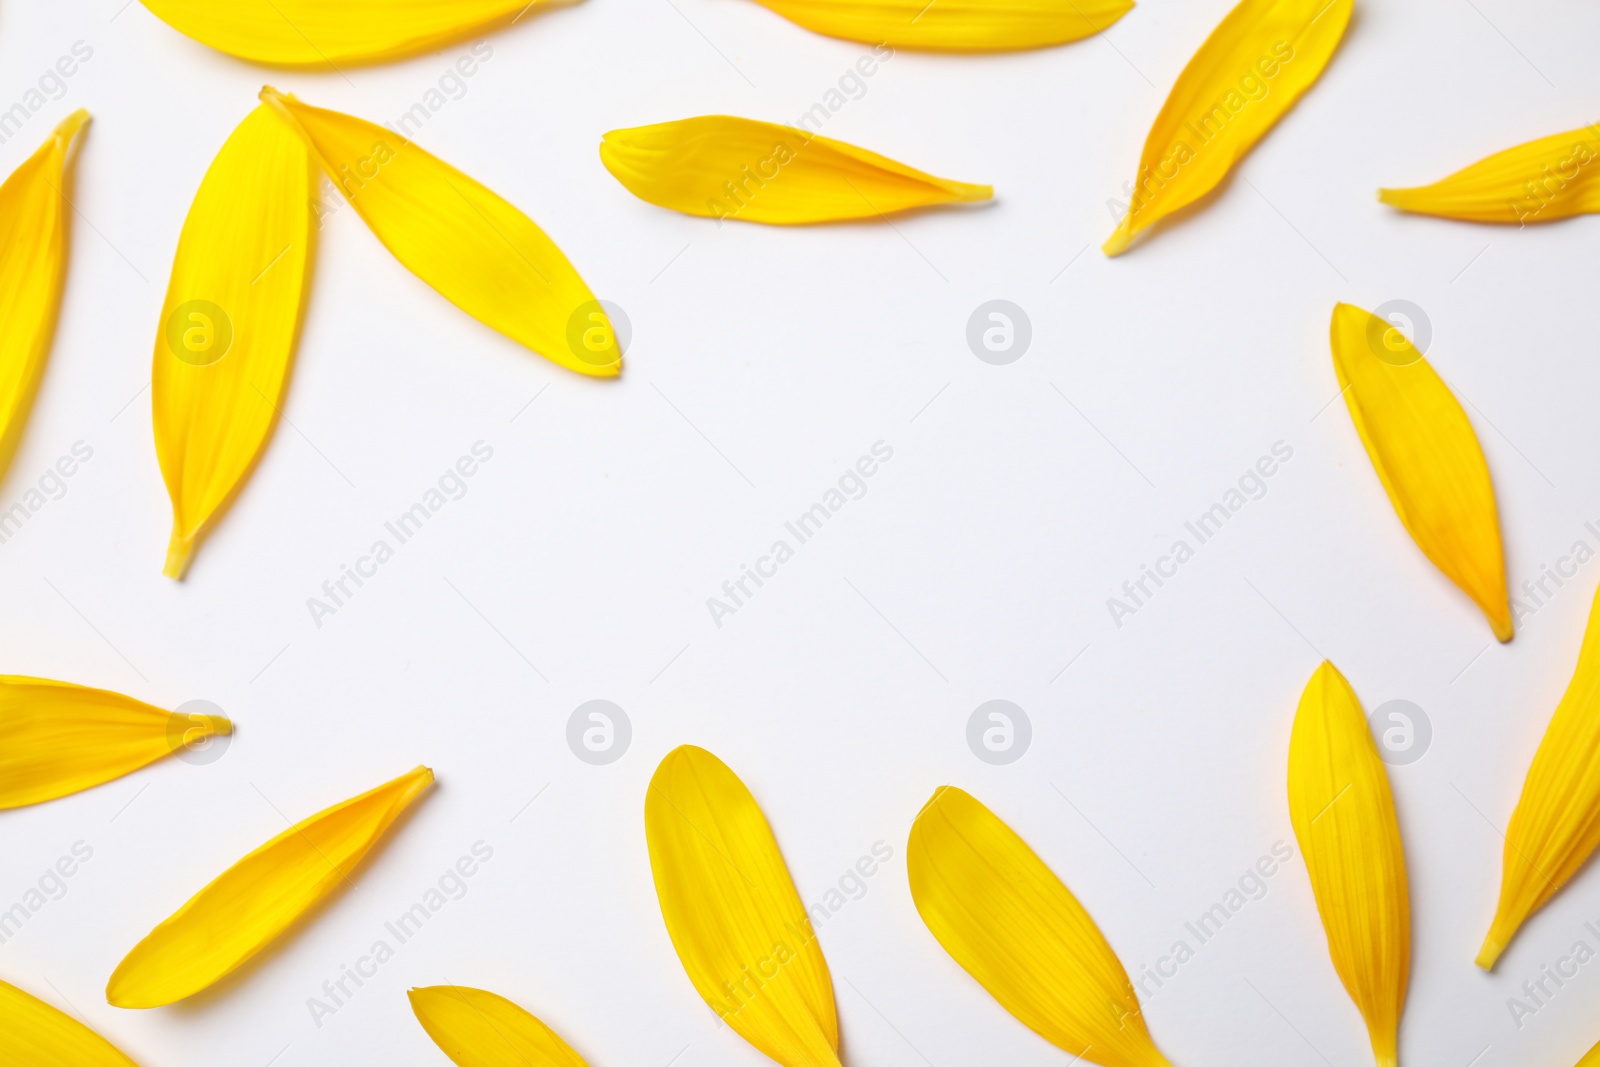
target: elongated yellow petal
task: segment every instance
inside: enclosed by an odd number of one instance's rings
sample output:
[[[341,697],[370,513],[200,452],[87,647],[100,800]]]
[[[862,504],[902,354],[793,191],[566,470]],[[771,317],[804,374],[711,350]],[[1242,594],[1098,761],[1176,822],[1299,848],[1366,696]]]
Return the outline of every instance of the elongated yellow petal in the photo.
[[[620,374],[622,357],[612,327],[595,298],[563,253],[529,217],[478,182],[385,128],[342,113],[312,107],[268,87],[261,97],[302,135],[326,173],[389,251],[407,268],[466,313],[562,366],[590,376],[611,377]]]
[[[143,0],[148,9],[179,32],[227,54],[258,63],[294,67],[332,67],[388,60],[418,54],[509,24],[531,5],[530,0],[224,0]]]
[[[983,804],[959,788],[942,785],[919,813],[910,833],[906,860],[913,900],[922,919],[946,951],[1011,1014],[1048,1041],[1076,1057],[1106,1067],[1163,1067],[1169,1063],[1151,1041],[1137,996],[1118,957],[1084,908],[1025,841]]]
[[[139,1067],[136,1063],[92,1030],[58,1009],[5,982],[0,980],[0,1063],[16,1067]]]
[[[1140,232],[1208,194],[1319,78],[1341,40],[1353,9],[1353,0],[1243,0],[1221,22],[1179,75],[1146,140],[1126,215],[1102,250],[1113,256],[1125,251]]]
[[[7,470],[18,444],[42,376],[56,326],[66,269],[69,209],[65,197],[68,150],[75,135],[89,119],[87,111],[79,110],[58,125],[49,139],[0,186],[0,476]]]
[[[244,484],[273,431],[287,386],[312,257],[312,166],[305,145],[266,106],[258,106],[233,132],[212,163],[194,199],[182,231],[163,308],[152,369],[153,420],[156,448],[173,509],[173,525],[164,574],[181,578],[196,547]]]
[[[1600,1067],[1600,1044],[1597,1044],[1590,1049],[1575,1067]]]
[[[1553,221],[1600,210],[1600,167],[1593,166],[1600,157],[1600,132],[1590,126],[1521,144],[1488,157],[1428,186],[1379,190],[1379,200],[1404,211],[1477,222],[1519,224]]]
[[[868,218],[937,204],[989,200],[993,188],[940,179],[868,150],[790,127],[729,116],[713,115],[607,132],[599,149],[603,164],[630,191],[643,200],[688,214],[774,224],[802,224]]]
[[[1386,772],[1357,697],[1341,673],[1326,660],[1312,677],[1302,695],[1293,726],[1289,754],[1288,793],[1291,821],[1305,861],[1335,970],[1365,1020],[1378,1067],[1396,1067],[1397,1032],[1409,978],[1411,940],[1408,886],[1399,828]]]
[[[413,1011],[428,1034],[458,1067],[587,1067],[584,1060],[553,1031],[525,1009],[494,993],[463,986],[435,986],[410,989],[408,995]]]
[[[1496,504],[1487,464],[1468,418],[1450,390],[1404,334],[1388,322],[1352,305],[1339,303],[1332,313],[1331,343],[1337,378],[1358,434],[1402,524],[1427,557],[1481,608],[1500,642],[1511,641],[1513,632]]]
[[[337,889],[349,883],[350,876],[405,808],[433,781],[433,771],[421,766],[402,776],[305,819],[242,858],[196,894],[141,941],[116,968],[107,986],[108,1002],[125,1009],[159,1007],[194,995],[241,966]]]
[[[1600,595],[1597,591],[1574,674],[1553,715],[1533,759],[1505,835],[1502,882],[1496,914],[1477,960],[1479,966],[1490,970],[1523,922],[1557,893],[1574,876],[1600,844]]]
[[[748,789],[730,769],[709,751],[683,745],[667,755],[651,780],[645,807],[645,823],[653,876],[665,923],[678,956],[699,995],[742,1037],[784,1067],[839,1067],[837,1019],[829,969],[768,823]]]
[[[1040,48],[1079,40],[1107,29],[1135,6],[1132,0],[936,0],[931,4],[924,0],[759,0],[764,6],[807,29],[830,36],[880,46],[880,54],[897,49],[960,52],[998,52]]]
[[[230,720],[217,716],[172,713],[113,692],[58,681],[18,676],[0,676],[0,809],[20,807],[69,795],[124,776],[165,756],[233,730]]]

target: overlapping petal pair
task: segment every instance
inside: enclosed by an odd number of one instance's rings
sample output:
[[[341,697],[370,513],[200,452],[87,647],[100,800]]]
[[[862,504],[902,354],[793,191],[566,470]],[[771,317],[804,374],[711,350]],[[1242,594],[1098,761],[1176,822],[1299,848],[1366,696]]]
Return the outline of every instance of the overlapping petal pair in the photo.
[[[262,104],[234,131],[205,177],[184,226],[165,302],[152,366],[155,443],[175,515],[164,574],[181,578],[197,545],[235,497],[266,446],[284,401],[315,249],[312,212],[316,163],[400,262],[469,315],[560,364],[587,375],[607,377],[620,373],[621,354],[605,313],[564,255],[526,215],[468,176],[382,127],[266,89]]]
[[[1536,222],[1550,222],[1600,210],[1600,133],[1600,129],[1590,126],[1545,137],[1501,151],[1431,184],[1419,187],[1379,189],[1379,200],[1403,211],[1477,222],[1525,225]]]
[[[587,1067],[586,1063],[564,1040],[536,1017],[508,999],[484,990],[458,986],[436,986],[410,989],[407,994],[414,1013],[435,1044],[459,1067]]]
[[[0,980],[0,1063],[13,1067],[139,1067],[136,1063],[92,1030],[60,1010],[5,982]]]
[[[916,50],[960,52],[994,52],[1033,49],[1071,42],[1102,32],[1134,7],[1132,0],[932,0],[778,0],[758,0],[764,6],[803,27],[825,35],[869,44]]]

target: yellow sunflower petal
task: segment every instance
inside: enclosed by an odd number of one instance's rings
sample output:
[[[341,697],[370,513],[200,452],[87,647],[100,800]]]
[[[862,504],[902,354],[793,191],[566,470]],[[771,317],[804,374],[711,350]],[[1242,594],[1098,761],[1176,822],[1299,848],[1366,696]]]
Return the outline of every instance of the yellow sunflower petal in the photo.
[[[224,717],[173,713],[113,692],[58,681],[18,676],[0,676],[0,809],[20,807],[69,795],[124,776],[161,758],[213,736],[231,734],[233,724]]]
[[[1140,232],[1208,194],[1318,79],[1340,42],[1352,12],[1353,0],[1243,0],[1221,22],[1179,75],[1146,140],[1126,215],[1102,250],[1113,256],[1125,251]]]
[[[139,1067],[136,1063],[89,1028],[58,1009],[5,982],[0,980],[0,1063],[21,1067]]]
[[[630,191],[643,200],[688,214],[774,224],[802,224],[868,218],[943,203],[989,200],[993,188],[940,179],[868,150],[790,127],[731,116],[713,115],[607,132],[599,148],[603,164]]]
[[[1495,498],[1487,464],[1467,416],[1447,386],[1406,337],[1390,323],[1352,305],[1340,303],[1332,313],[1331,344],[1338,381],[1359,436],[1401,522],[1425,555],[1481,608],[1500,642],[1512,640],[1513,632]]]
[[[312,257],[312,166],[305,145],[266,106],[258,106],[232,133],[205,175],[183,227],[163,308],[152,371],[153,419],[156,448],[173,509],[173,524],[164,574],[180,579],[197,545],[242,487],[272,433],[286,389]]]
[[[839,1067],[837,1019],[829,969],[768,823],[748,789],[730,769],[709,751],[684,745],[668,754],[652,777],[646,801],[645,823],[653,876],[665,923],[678,955],[698,994],[742,1037],[784,1067]]]
[[[587,1067],[584,1060],[540,1020],[516,1004],[494,993],[463,986],[435,986],[409,989],[408,996],[416,1017],[433,1040],[458,1067]]]
[[[68,150],[75,135],[89,119],[87,111],[79,110],[58,125],[49,139],[0,186],[0,446],[0,476],[8,467],[18,444],[42,376],[55,329],[66,270],[69,209],[64,195]]]
[[[418,54],[509,24],[531,5],[530,0],[225,0],[143,0],[150,11],[179,32],[227,54],[258,63],[294,67],[334,67],[393,59]]]
[[[1600,210],[1600,167],[1593,166],[1600,157],[1600,132],[1591,126],[1521,144],[1490,156],[1432,184],[1420,187],[1379,190],[1379,200],[1404,211],[1477,222],[1521,224],[1552,221]]]
[[[1293,726],[1289,754],[1288,793],[1291,821],[1305,861],[1335,970],[1365,1020],[1378,1067],[1396,1067],[1397,1033],[1409,976],[1411,941],[1408,886],[1399,828],[1386,772],[1355,693],[1340,672],[1326,660],[1315,672],[1302,695]]]
[[[467,314],[555,362],[583,374],[610,378],[620,373],[622,356],[609,322],[595,298],[563,253],[530,218],[486,187],[389,130],[343,113],[308,106],[269,87],[262,90],[262,98],[302,135],[326,173],[382,243],[408,269]]]
[[[1134,6],[1133,0],[936,0],[931,4],[924,0],[758,0],[764,6],[803,27],[825,35],[886,47],[890,56],[894,49],[961,52],[997,52],[1040,48],[1079,40],[1109,28]]]
[[[351,874],[407,806],[434,780],[431,769],[421,766],[402,776],[305,819],[242,858],[161,923],[126,956],[110,978],[106,995],[111,1005],[128,1008],[160,1007],[192,996],[244,964],[328,896],[349,882]]]
[[[1505,835],[1502,882],[1496,914],[1476,962],[1490,970],[1521,924],[1560,890],[1585,863],[1600,843],[1600,595],[1597,591],[1572,679],[1556,709],[1532,762]]]
[[[907,862],[912,898],[925,924],[948,953],[1011,1014],[1052,1044],[1085,1061],[1110,1067],[1165,1067],[1169,1062],[1152,1043],[1136,993],[1118,957],[1082,905],[1019,835],[980,802],[959,788],[943,785],[934,794],[915,820],[908,843]]]
[[[1600,1044],[1596,1044],[1574,1067],[1600,1067]]]

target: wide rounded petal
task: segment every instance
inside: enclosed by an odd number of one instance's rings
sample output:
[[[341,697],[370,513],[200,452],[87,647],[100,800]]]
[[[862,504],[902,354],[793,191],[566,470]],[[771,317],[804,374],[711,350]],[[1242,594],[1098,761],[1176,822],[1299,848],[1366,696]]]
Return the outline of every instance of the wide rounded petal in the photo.
[[[92,1030],[67,1014],[4,981],[0,981],[0,1062],[10,1067],[139,1067],[136,1063]]]

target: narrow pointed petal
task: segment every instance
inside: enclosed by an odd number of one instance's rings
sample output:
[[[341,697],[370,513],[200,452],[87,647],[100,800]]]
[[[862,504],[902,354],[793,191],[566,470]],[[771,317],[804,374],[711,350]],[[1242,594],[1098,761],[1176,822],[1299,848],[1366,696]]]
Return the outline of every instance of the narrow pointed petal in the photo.
[[[54,1067],[139,1067],[136,1063],[96,1033],[64,1012],[5,982],[0,980],[0,1063],[22,1067],[34,1065]]]
[[[1378,1066],[1396,1067],[1397,1033],[1409,979],[1411,941],[1408,885],[1399,828],[1387,775],[1356,695],[1340,672],[1326,660],[1315,672],[1302,695],[1293,726],[1289,754],[1288,793],[1291,821],[1305,861],[1335,970],[1366,1023]]]
[[[1351,16],[1354,0],[1243,0],[1220,23],[1180,74],[1145,142],[1127,214],[1102,250],[1113,257],[1126,250],[1142,231],[1196,201],[1218,186],[1232,169],[1312,87],[1335,52]]]
[[[1521,924],[1572,879],[1600,844],[1600,595],[1597,591],[1573,676],[1553,715],[1533,759],[1505,835],[1502,881],[1496,914],[1477,961],[1480,967],[1491,969]]]
[[[144,0],[145,7],[175,30],[220,51],[248,61],[276,66],[330,68],[395,59],[420,54],[509,24],[531,5],[530,0],[226,0]]]
[[[828,967],[767,820],[745,785],[724,763],[707,751],[687,744],[668,754],[651,779],[645,807],[646,832],[654,880],[664,920],[675,949],[695,989],[735,1032],[783,1067],[839,1067],[836,1009]]]
[[[1513,631],[1495,497],[1487,464],[1472,425],[1449,388],[1404,335],[1387,322],[1359,308],[1341,303],[1333,310],[1331,344],[1338,381],[1359,436],[1401,522],[1424,554],[1480,607],[1500,642],[1511,641]]]
[[[878,46],[879,55],[893,56],[893,49],[959,52],[999,52],[1033,49],[1073,42],[1100,32],[1115,23],[1134,6],[1132,0],[938,0],[930,5],[926,0],[759,0],[765,7],[816,33]]]
[[[983,804],[961,789],[942,785],[923,808],[912,827],[906,855],[912,898],[925,924],[948,953],[1011,1014],[1048,1041],[1080,1060],[1109,1067],[1165,1067],[1169,1062],[1152,1043],[1138,999],[1121,962],[1085,909],[1025,841]]]
[[[6,473],[19,442],[46,365],[56,326],[66,270],[69,209],[65,197],[69,148],[76,134],[89,120],[88,113],[80,109],[57,126],[49,139],[0,186],[0,475]]]
[[[325,172],[383,244],[409,270],[473,318],[559,364],[588,376],[613,377],[620,373],[622,356],[611,326],[596,299],[563,253],[530,218],[486,187],[389,130],[348,115],[307,105],[267,87],[261,97],[306,141]]]
[[[186,747],[192,747],[214,736],[231,734],[233,724],[224,717],[173,713],[113,692],[58,681],[18,676],[0,676],[0,810],[25,806],[73,794],[123,776]]]
[[[730,116],[714,115],[607,132],[599,149],[603,164],[629,191],[645,201],[688,214],[783,225],[872,218],[937,204],[989,200],[993,188],[940,179],[868,150],[785,126]]]
[[[1476,222],[1514,224],[1547,222],[1600,211],[1600,167],[1591,166],[1600,158],[1600,129],[1586,127],[1532,141],[1494,154],[1432,184],[1413,188],[1379,189],[1379,200],[1403,211]]]
[[[408,995],[414,1014],[435,1043],[458,1067],[587,1067],[585,1061],[556,1034],[531,1013],[507,999],[487,991],[461,986],[435,986],[410,989]]]
[[[164,574],[181,579],[197,546],[239,492],[270,439],[286,392],[312,258],[312,166],[305,144],[265,106],[258,106],[233,132],[212,163],[192,203],[179,240],[155,346],[152,375],[153,419],[156,449],[173,509],[173,524]]]
[[[301,821],[235,863],[147,935],[119,964],[107,985],[108,1002],[123,1008],[148,1008],[168,1005],[202,991],[252,958],[328,896],[349,883],[352,873],[392,824],[434,778],[431,769],[422,767]]]

